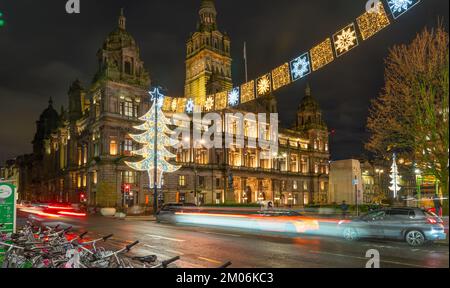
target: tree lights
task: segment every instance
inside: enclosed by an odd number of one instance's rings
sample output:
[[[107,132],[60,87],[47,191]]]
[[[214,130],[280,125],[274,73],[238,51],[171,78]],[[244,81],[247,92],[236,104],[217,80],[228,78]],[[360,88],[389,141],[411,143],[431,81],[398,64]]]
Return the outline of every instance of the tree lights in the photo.
[[[391,183],[390,181],[391,186],[389,188],[393,193],[393,197],[396,198],[397,198],[398,193],[401,189],[400,185],[400,181],[401,177],[398,172],[398,168],[396,162],[396,154],[393,154],[393,163],[391,167],[391,175],[390,173]]]
[[[142,156],[143,160],[136,162],[125,162],[126,165],[137,171],[144,171],[148,173],[150,187],[156,187],[161,188],[162,184],[162,178],[164,173],[171,173],[180,169],[180,166],[170,164],[166,159],[174,158],[177,157],[165,148],[176,145],[178,141],[169,137],[172,132],[167,126],[170,122],[165,116],[161,109],[162,105],[160,107],[161,100],[164,96],[160,92],[158,88],[155,88],[151,93],[153,99],[153,103],[152,107],[145,115],[140,118],[144,123],[133,128],[141,131],[145,131],[141,134],[131,134],[129,135],[134,141],[143,145],[141,149],[132,151],[132,155]]]

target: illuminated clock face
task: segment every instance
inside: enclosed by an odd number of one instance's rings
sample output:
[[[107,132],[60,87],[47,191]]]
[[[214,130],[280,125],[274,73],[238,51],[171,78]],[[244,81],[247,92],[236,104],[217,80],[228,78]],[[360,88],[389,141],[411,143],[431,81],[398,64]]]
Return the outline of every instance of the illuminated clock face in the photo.
[[[6,199],[10,197],[11,196],[13,192],[11,187],[9,186],[3,185],[1,186],[0,187],[0,199]]]

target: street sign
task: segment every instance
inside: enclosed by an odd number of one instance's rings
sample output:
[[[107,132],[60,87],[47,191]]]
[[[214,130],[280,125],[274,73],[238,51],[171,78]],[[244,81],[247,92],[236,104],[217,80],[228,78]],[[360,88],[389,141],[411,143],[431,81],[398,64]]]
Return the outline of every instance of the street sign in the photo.
[[[16,225],[16,194],[15,192],[16,188],[13,184],[0,183],[0,223],[5,225],[1,230],[2,232],[11,233],[15,233]]]

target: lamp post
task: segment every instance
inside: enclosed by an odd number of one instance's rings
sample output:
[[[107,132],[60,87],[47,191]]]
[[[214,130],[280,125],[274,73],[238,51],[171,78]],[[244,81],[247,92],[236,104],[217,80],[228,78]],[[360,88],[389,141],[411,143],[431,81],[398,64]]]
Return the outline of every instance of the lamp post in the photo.
[[[422,178],[420,169],[415,169],[416,180],[417,190],[417,207],[420,208],[421,196],[421,192]]]

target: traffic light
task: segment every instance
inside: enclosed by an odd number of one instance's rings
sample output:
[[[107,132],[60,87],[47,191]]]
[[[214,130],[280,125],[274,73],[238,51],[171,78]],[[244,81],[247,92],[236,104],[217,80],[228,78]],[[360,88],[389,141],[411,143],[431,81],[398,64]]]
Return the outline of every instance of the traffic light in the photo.
[[[85,193],[80,193],[80,202],[82,202],[86,201],[86,197]]]
[[[5,21],[3,18],[2,20],[3,14],[0,10],[0,27],[3,27],[5,25]]]

